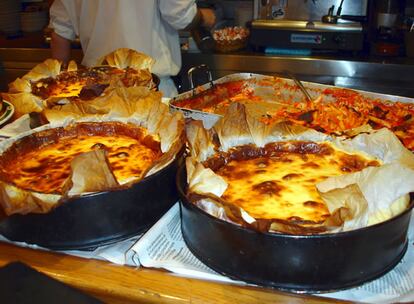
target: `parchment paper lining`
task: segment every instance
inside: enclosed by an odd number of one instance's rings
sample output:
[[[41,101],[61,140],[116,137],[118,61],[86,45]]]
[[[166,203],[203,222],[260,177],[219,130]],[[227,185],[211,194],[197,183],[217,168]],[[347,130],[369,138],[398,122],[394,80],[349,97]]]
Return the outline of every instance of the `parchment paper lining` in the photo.
[[[232,104],[222,119],[210,130],[205,130],[200,122],[192,122],[186,129],[190,130],[189,143],[192,155],[186,160],[189,189],[189,193],[208,195],[208,199],[201,200],[198,205],[207,212],[224,220],[229,220],[222,208],[214,198],[222,195],[227,187],[227,183],[209,168],[204,168],[201,163],[218,151],[226,151],[232,147],[247,144],[255,144],[260,147],[270,142],[281,141],[300,140],[320,142],[328,141],[340,149],[352,153],[360,153],[370,157],[374,157],[381,161],[382,165],[378,167],[368,167],[359,172],[328,178],[316,186],[332,215],[341,210],[347,210],[346,217],[341,219],[340,227],[329,227],[330,232],[346,231],[361,228],[391,218],[407,208],[409,200],[409,193],[414,191],[414,155],[403,146],[395,135],[387,129],[382,129],[365,134],[361,134],[351,139],[331,137],[313,130],[283,122],[269,125],[265,125],[250,116],[243,105],[237,104]],[[244,210],[240,210],[245,223],[251,223],[252,217]],[[219,145],[215,141],[214,137],[218,137]],[[215,149],[210,148],[215,143]]]

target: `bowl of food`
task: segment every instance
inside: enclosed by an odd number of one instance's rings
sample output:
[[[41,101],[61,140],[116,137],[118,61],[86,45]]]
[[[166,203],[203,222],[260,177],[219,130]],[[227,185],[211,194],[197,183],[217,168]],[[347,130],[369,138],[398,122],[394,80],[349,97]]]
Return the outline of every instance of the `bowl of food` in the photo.
[[[216,29],[212,31],[212,36],[214,40],[215,44],[215,49],[216,51],[225,53],[239,50],[244,49],[247,45],[250,32],[247,28],[239,26],[227,26],[225,27]]]

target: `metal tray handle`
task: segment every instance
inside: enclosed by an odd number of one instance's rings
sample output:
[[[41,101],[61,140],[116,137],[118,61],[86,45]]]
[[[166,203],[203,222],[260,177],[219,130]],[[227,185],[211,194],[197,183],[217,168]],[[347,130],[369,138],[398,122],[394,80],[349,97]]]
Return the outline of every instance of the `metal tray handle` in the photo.
[[[192,93],[193,97],[196,93],[195,91],[195,87],[193,78],[193,74],[194,72],[198,72],[200,70],[204,71],[207,75],[208,79],[208,81],[210,84],[210,88],[212,88],[214,87],[214,83],[213,83],[211,71],[209,67],[205,64],[200,64],[202,65],[195,66],[189,69],[187,75],[188,73],[188,78],[190,86],[191,91],[192,89]]]

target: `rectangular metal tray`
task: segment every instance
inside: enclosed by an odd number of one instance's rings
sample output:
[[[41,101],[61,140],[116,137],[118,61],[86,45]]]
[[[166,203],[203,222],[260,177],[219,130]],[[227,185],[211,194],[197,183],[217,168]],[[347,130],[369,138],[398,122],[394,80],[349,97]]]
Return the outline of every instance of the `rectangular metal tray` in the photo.
[[[170,101],[169,106],[172,111],[181,111],[185,117],[203,121],[204,128],[211,128],[222,115],[184,108],[176,106],[175,103],[181,100],[194,98],[201,93],[207,93],[212,90],[212,86],[216,84],[221,84],[233,81],[242,80],[246,80],[246,88],[254,90],[254,95],[261,97],[270,105],[274,105],[276,110],[281,101],[286,100],[297,101],[297,102],[306,100],[303,94],[298,87],[295,91],[286,87],[292,88],[295,87],[294,80],[290,79],[251,73],[238,73],[231,74],[200,86],[192,90],[180,94]],[[414,98],[391,95],[339,87],[335,86],[302,81],[303,84],[313,98],[317,98],[325,89],[343,89],[358,92],[361,96],[372,99],[376,99],[381,101],[410,103],[414,103]],[[272,82],[277,83],[270,86],[262,85],[255,81],[249,82],[250,79],[256,80],[277,79]],[[336,100],[331,96],[323,98],[327,102]]]

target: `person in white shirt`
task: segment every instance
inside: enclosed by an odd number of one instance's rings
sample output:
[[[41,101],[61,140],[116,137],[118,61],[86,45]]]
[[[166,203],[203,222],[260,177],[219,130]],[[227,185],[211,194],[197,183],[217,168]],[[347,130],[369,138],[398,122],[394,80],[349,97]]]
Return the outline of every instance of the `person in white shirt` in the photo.
[[[51,43],[52,57],[67,62],[70,58],[71,42],[78,35],[84,55],[82,65],[91,66],[95,64],[99,58],[119,48],[131,48],[150,56],[156,60],[152,72],[161,78],[160,89],[166,97],[171,97],[177,94],[177,90],[170,76],[176,75],[181,67],[181,57],[178,30],[194,28],[199,26],[212,27],[215,22],[214,10],[197,8],[195,0],[55,0],[50,9],[50,26],[53,30]]]

